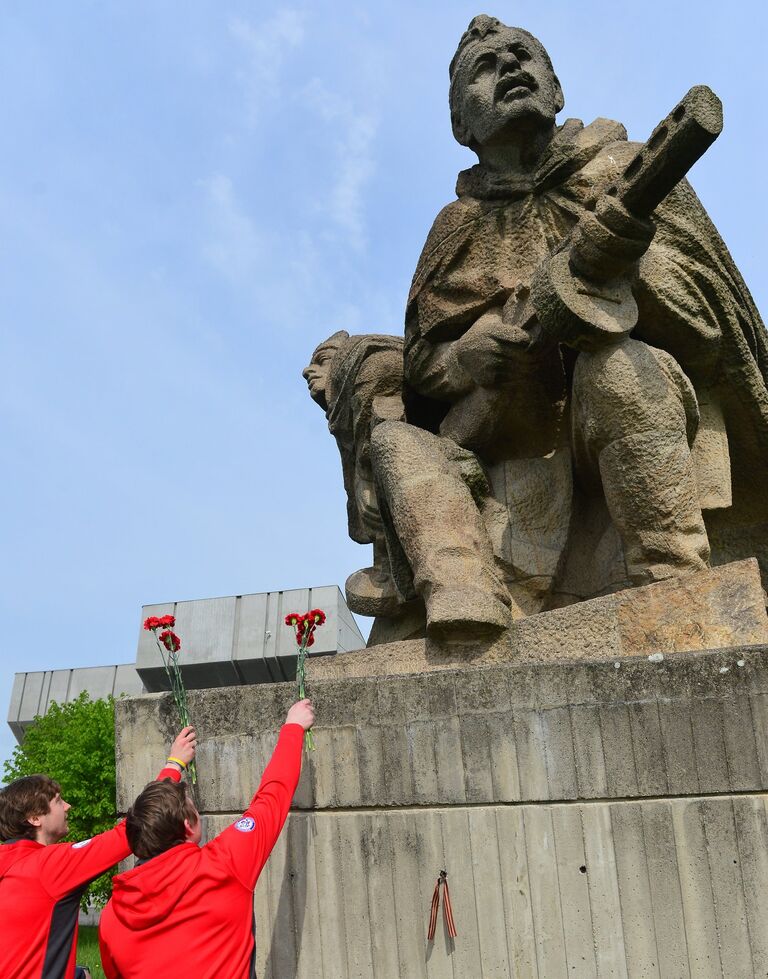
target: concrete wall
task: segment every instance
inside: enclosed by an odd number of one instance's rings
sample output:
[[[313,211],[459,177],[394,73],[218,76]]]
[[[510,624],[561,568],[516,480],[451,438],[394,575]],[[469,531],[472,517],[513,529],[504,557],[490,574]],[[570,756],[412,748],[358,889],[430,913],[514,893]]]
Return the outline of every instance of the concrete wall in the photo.
[[[375,977],[540,977],[591,976],[740,977],[768,975],[768,820],[765,795],[768,762],[768,648],[753,648],[681,655],[654,664],[645,660],[567,665],[476,667],[436,674],[318,682],[311,691],[318,711],[317,750],[306,762],[292,815],[256,891],[260,979]],[[216,833],[242,810],[271,751],[279,721],[294,694],[288,684],[224,689],[192,694],[192,711],[203,739],[199,755],[201,809],[207,813],[207,833]],[[125,805],[152,775],[172,726],[167,698],[145,697],[118,706],[119,805]],[[451,943],[440,926],[433,946],[425,941],[429,904],[437,872],[447,869],[459,937]]]

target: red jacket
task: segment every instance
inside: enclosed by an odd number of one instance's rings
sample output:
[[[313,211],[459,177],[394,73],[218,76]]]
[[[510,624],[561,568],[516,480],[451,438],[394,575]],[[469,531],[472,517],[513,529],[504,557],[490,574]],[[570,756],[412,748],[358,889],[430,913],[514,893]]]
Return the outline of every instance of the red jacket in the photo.
[[[103,966],[107,979],[147,979],[150,975],[170,979],[244,979],[255,976],[253,891],[261,871],[283,827],[299,779],[304,731],[299,724],[283,725],[273,756],[264,772],[260,786],[244,815],[202,848],[190,842],[178,845],[114,878],[113,895],[101,917],[99,935]]]
[[[80,898],[93,880],[130,854],[124,823],[82,842],[45,845],[26,839],[8,842],[0,846],[0,976],[4,979],[70,979],[74,975]],[[175,768],[162,770],[157,779],[170,778],[178,782],[182,776]]]

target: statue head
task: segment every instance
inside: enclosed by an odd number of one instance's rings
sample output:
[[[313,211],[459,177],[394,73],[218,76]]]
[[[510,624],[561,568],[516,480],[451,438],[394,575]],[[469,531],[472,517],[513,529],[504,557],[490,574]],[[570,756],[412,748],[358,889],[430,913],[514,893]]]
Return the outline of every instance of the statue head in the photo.
[[[557,113],[564,107],[563,94],[548,54],[541,42],[525,30],[507,26],[487,15],[479,15],[472,20],[460,41],[450,66],[450,105],[453,130],[456,140],[477,152],[485,145],[501,141],[513,134],[525,134],[552,127]]]
[[[306,380],[311,398],[324,410],[328,411],[327,394],[328,381],[331,365],[334,357],[343,343],[350,338],[347,331],[341,330],[333,334],[320,344],[313,353],[309,365],[302,370],[302,375]]]

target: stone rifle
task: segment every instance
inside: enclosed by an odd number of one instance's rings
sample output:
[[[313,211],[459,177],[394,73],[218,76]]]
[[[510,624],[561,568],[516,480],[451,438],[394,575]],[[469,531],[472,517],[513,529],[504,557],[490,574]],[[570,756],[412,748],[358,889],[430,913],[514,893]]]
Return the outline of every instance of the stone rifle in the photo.
[[[618,342],[627,337],[638,321],[638,310],[628,273],[647,248],[653,233],[650,215],[720,134],[723,125],[721,101],[709,87],[701,85],[692,87],[670,114],[659,124],[616,181],[600,195],[593,210],[586,212],[558,251],[538,267],[532,286],[532,303],[545,334],[572,347],[589,350]]]

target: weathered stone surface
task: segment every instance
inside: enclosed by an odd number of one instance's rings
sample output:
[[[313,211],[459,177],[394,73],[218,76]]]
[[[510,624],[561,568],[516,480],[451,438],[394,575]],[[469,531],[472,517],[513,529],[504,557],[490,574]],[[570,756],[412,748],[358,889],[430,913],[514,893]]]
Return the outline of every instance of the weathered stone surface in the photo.
[[[401,419],[404,414],[402,395],[402,339],[374,334],[350,337],[343,329],[331,335],[317,347],[303,373],[311,397],[326,413],[330,432],[335,438],[341,459],[344,486],[347,496],[348,529],[350,537],[359,543],[373,543],[373,565],[350,575],[345,586],[349,607],[358,614],[382,617],[390,625],[391,639],[406,638],[408,627],[400,607],[415,597],[408,567],[395,549],[389,552],[385,540],[385,523],[371,460],[370,447],[372,430],[380,421]]]
[[[723,648],[735,644],[746,645],[768,643],[768,619],[757,561],[752,559],[622,592],[518,620],[510,633],[493,642],[471,646],[420,640],[386,644],[313,661],[308,667],[312,679],[422,672],[446,668],[470,661],[476,665],[514,661],[531,663],[615,659],[643,655]]]
[[[764,642],[768,623],[765,601],[757,561],[752,559],[692,575],[664,581],[652,586],[636,589],[615,603],[622,648],[633,650],[636,654],[709,648],[721,648],[735,643]]]
[[[317,751],[306,758],[294,809],[255,891],[257,967],[261,976],[329,979],[476,976],[580,976],[759,976],[768,972],[768,946],[763,925],[768,909],[768,646],[679,655],[657,662],[638,660],[544,665],[518,664],[449,670],[436,674],[315,682]],[[199,798],[209,839],[243,811],[274,745],[280,720],[294,695],[292,683],[192,691],[190,707],[201,736]],[[121,808],[152,774],[173,725],[168,695],[152,695],[117,703],[118,789]],[[439,870],[447,869],[459,935],[452,944],[439,926],[433,947],[425,941],[431,891]]]
[[[673,656],[658,663],[647,659],[547,665],[521,664],[454,668],[437,674],[376,676],[310,682],[317,715],[317,751],[310,756],[295,801],[297,808],[312,809],[615,798],[760,790],[768,769],[768,645]],[[207,812],[232,812],[241,807],[269,756],[279,725],[295,694],[292,684],[224,688],[190,694],[190,710],[199,733],[200,803]],[[117,702],[119,805],[123,810],[152,776],[176,722],[166,694]]]
[[[374,567],[349,578],[348,597],[362,613],[377,612],[374,643],[462,631],[470,647],[525,616],[747,557],[758,557],[768,583],[768,387],[768,337],[738,272],[684,176],[722,129],[722,106],[709,88],[695,85],[640,147],[628,142],[625,127],[609,119],[555,121],[565,99],[543,45],[525,31],[482,14],[472,20],[451,63],[450,107],[454,136],[478,155],[479,164],[459,175],[456,198],[435,219],[415,272],[406,310],[402,364],[390,365],[388,377],[393,394],[401,371],[404,391],[395,414],[368,410],[376,350],[344,373],[350,440],[341,453],[365,461],[380,529],[374,548]],[[322,358],[322,344],[307,372],[313,397]],[[356,343],[359,350],[374,337],[346,338],[339,348]],[[338,411],[330,410],[329,423],[339,441]],[[687,643],[662,626],[663,642]],[[424,606],[424,621],[409,608],[415,600]]]
[[[341,330],[319,345],[304,372],[311,396],[324,410],[341,456],[351,538],[373,544],[374,566],[356,571],[346,579],[346,599],[353,612],[377,617],[372,631],[378,642],[395,641],[429,633],[433,638],[459,629],[470,639],[499,634],[512,622],[511,599],[495,567],[492,547],[477,502],[488,494],[487,479],[476,457],[452,441],[405,423],[402,396],[402,342],[393,337],[369,335],[351,337]],[[450,551],[435,552],[434,541],[445,537],[445,528],[450,527]]]

